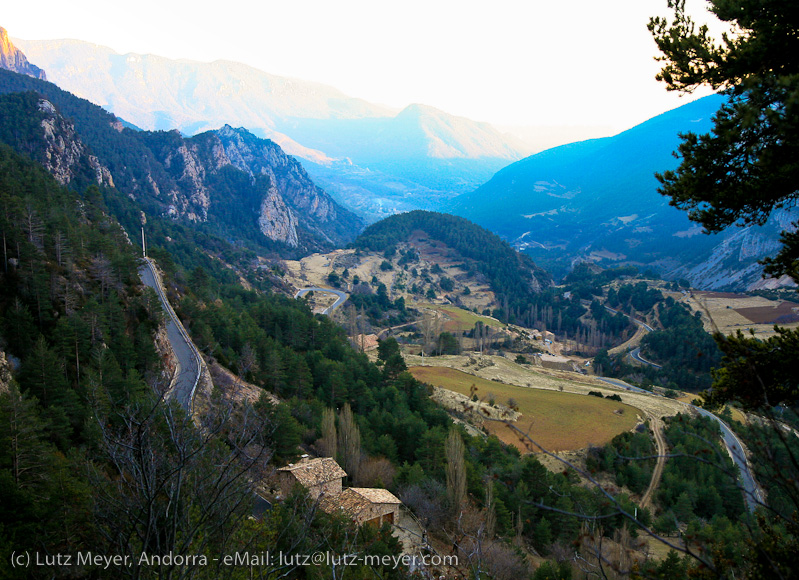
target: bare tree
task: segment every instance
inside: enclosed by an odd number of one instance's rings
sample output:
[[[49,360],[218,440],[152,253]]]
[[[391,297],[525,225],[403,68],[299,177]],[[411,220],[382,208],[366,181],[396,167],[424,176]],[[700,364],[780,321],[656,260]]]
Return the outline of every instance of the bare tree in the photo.
[[[357,479],[359,471],[361,458],[361,439],[360,432],[349,404],[346,402],[339,415],[339,435],[338,439],[339,455],[341,457],[345,470],[351,478]]]
[[[322,457],[335,457],[338,446],[338,441],[336,427],[335,413],[333,409],[327,408],[323,411],[322,418],[322,422],[321,426],[322,436],[317,446]]]
[[[212,412],[203,419],[200,428],[178,408],[159,400],[143,406],[127,409],[110,418],[98,414],[97,423],[102,433],[103,469],[96,463],[90,464],[90,479],[95,491],[97,529],[106,542],[109,553],[132,555],[132,566],[119,568],[122,574],[135,579],[149,573],[161,578],[178,579],[193,577],[203,566],[202,561],[192,561],[186,564],[140,562],[139,555],[226,553],[234,535],[251,513],[252,486],[250,474],[261,472],[271,456],[264,442],[272,426],[249,406],[234,408],[216,400]]]
[[[446,466],[447,498],[450,504],[450,508],[456,513],[463,509],[466,499],[466,477],[464,459],[464,445],[461,436],[457,429],[454,428],[450,430],[445,446]]]

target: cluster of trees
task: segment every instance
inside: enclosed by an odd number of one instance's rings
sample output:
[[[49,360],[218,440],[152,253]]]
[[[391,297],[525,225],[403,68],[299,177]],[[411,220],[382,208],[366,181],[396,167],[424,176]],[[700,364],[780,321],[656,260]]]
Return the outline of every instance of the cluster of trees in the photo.
[[[721,362],[721,352],[714,337],[705,330],[699,313],[691,313],[687,307],[668,296],[656,304],[651,311],[663,328],[646,334],[641,341],[642,353],[646,359],[661,365],[659,369],[648,365],[643,366],[631,364],[625,352],[610,356],[606,349],[599,350],[592,363],[596,372],[603,375],[626,379],[647,388],[656,385],[673,390],[687,390],[696,392],[709,388],[712,382],[711,370],[719,366]]]
[[[697,391],[707,389],[711,384],[710,370],[720,365],[721,353],[714,339],[705,329],[699,312],[693,313],[684,305],[669,297],[657,305],[657,317],[664,329],[646,334],[641,341],[642,350],[649,359],[664,366],[659,373],[665,382],[664,386],[668,388]]]
[[[631,309],[640,313],[648,313],[653,307],[664,299],[663,295],[659,290],[649,287],[646,282],[639,282],[635,284],[623,284],[619,286],[618,290],[611,288],[608,290],[607,303],[614,308]]]
[[[603,269],[593,264],[586,262],[580,262],[566,275],[562,282],[571,291],[582,299],[591,300],[595,297],[601,297],[604,293],[604,287],[614,280],[638,276],[639,272],[637,268],[633,266]]]
[[[387,218],[366,228],[353,244],[354,247],[381,252],[408,240],[412,232],[421,230],[434,239],[439,240],[455,250],[464,258],[464,267],[484,275],[505,306],[494,315],[504,320],[510,320],[511,310],[518,311],[526,310],[530,299],[541,289],[551,285],[551,278],[548,273],[536,266],[530,258],[513,250],[509,245],[494,234],[462,218],[446,214],[417,210]]]
[[[654,456],[656,452],[652,441],[645,429],[644,431],[628,432],[617,435],[604,447],[590,449],[586,462],[586,468],[589,472],[602,471],[613,473],[618,486],[627,488],[634,493],[641,494],[645,491],[650,482],[655,464]]]
[[[732,521],[738,521],[745,512],[743,496],[737,482],[737,468],[727,454],[720,441],[720,433],[717,421],[706,417],[693,418],[681,414],[667,420],[664,434],[670,448],[670,458],[666,463],[657,495],[658,501],[664,513],[659,520],[662,526],[670,525],[671,530],[676,530],[676,522],[689,523],[697,519],[708,521],[717,516],[723,516]]]

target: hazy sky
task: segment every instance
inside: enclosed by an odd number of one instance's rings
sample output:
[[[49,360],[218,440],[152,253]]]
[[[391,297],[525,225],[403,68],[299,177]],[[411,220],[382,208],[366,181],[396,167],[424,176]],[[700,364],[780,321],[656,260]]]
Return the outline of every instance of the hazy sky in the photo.
[[[658,52],[646,27],[649,16],[669,14],[665,0],[480,0],[402,0],[231,0],[214,2],[155,0],[119,2],[104,0],[39,0],[33,3],[13,2],[3,7],[1,25],[14,37],[29,39],[74,38],[108,46],[121,53],[134,52],[205,61],[224,59],[239,61],[271,73],[327,83],[353,96],[397,107],[420,101],[458,115],[502,125],[586,125],[606,127],[614,133],[694,99],[670,94],[653,77],[660,68],[653,58]],[[692,0],[703,22],[712,18],[704,12],[705,0]]]

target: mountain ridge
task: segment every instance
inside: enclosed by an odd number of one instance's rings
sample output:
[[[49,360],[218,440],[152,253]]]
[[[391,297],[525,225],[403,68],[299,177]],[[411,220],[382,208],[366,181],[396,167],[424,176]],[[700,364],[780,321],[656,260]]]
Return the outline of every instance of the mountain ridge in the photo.
[[[145,132],[126,128],[110,113],[49,83],[0,69],[0,94],[28,92],[26,104],[4,118],[4,122],[22,126],[26,121],[16,122],[16,117],[35,118],[44,98],[61,115],[70,117],[72,121],[51,126],[73,126],[81,142],[77,145],[72,134],[60,133],[55,137],[65,144],[57,149],[63,155],[74,146],[82,152],[87,145],[97,162],[108,172],[116,189],[136,198],[150,212],[216,228],[228,238],[291,253],[322,250],[351,240],[363,225],[359,218],[340,206],[312,181],[299,163],[284,153],[277,144],[228,127],[186,139],[177,132]],[[47,128],[35,123],[27,127],[30,150],[37,151]],[[21,146],[12,139],[11,146]]]
[[[653,118],[615,136],[563,145],[526,158],[502,169],[489,181],[474,191],[455,198],[447,209],[465,217],[499,234],[549,268],[565,272],[574,261],[589,260],[608,265],[628,264],[655,268],[670,277],[686,277],[697,287],[738,290],[752,287],[759,282],[762,269],[755,263],[771,252],[780,230],[777,225],[782,219],[778,211],[765,227],[749,229],[744,235],[735,226],[719,235],[700,237],[696,226],[685,213],[669,205],[669,200],[658,193],[655,173],[674,167],[677,162],[672,153],[680,142],[679,133],[689,132],[704,133],[711,129],[711,119],[724,97],[714,95],[693,102]]]
[[[341,203],[374,220],[399,210],[426,207],[432,197],[437,204],[457,194],[473,190],[508,162],[521,158],[526,147],[488,124],[454,116],[427,106],[422,111],[412,105],[400,111],[348,96],[336,89],[321,84],[279,77],[233,61],[198,62],[173,60],[153,55],[117,54],[112,49],[75,40],[39,41],[15,40],[30,56],[46,66],[54,83],[100,105],[142,129],[178,129],[185,134],[195,134],[227,124],[244,127],[258,136],[275,141],[289,153],[308,161],[305,168]]]

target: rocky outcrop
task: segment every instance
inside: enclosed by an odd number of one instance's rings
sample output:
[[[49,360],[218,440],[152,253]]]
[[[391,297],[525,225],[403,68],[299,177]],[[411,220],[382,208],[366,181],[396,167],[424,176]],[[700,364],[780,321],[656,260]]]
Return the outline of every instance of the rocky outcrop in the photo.
[[[226,125],[215,133],[224,151],[224,157],[233,166],[252,175],[267,175],[289,210],[298,218],[297,225],[301,225],[333,245],[340,245],[347,241],[352,232],[358,232],[362,226],[361,219],[338,205],[325,191],[315,185],[302,166],[296,159],[285,154],[277,144],[269,140],[258,138],[243,128],[235,129]],[[275,215],[264,215],[263,210],[258,222],[275,220]],[[287,217],[277,220],[285,225],[291,220]],[[268,232],[262,230],[265,235],[269,236]],[[276,207],[262,205],[262,209],[266,207]]]
[[[86,147],[77,135],[73,124],[62,117],[51,102],[41,98],[38,103],[38,111],[42,115],[41,126],[44,145],[38,152],[40,160],[45,167],[61,185],[67,185],[88,167],[98,185],[108,185],[113,187],[113,179],[109,170],[101,164],[95,156],[89,154]]]
[[[73,183],[80,177],[77,187],[84,187],[93,181],[115,186],[119,191],[143,204],[147,212],[202,225],[206,231],[236,243],[257,244],[272,252],[295,256],[316,251],[325,251],[352,241],[363,225],[359,218],[339,205],[310,179],[302,166],[272,141],[258,138],[245,130],[228,127],[186,138],[177,131],[139,131],[120,127],[120,121],[100,108],[46,83],[0,69],[0,85],[9,115],[0,117],[0,126],[6,125],[6,135],[14,136],[9,144],[40,161],[62,183]]]
[[[297,220],[290,208],[286,206],[276,187],[271,186],[262,202],[258,219],[259,228],[262,233],[270,239],[283,242],[292,247],[296,248],[299,244],[297,229]]]
[[[0,350],[0,394],[8,391],[12,378],[11,369],[11,365],[8,360],[4,351]]]
[[[18,49],[14,45],[9,38],[7,32],[4,28],[0,27],[0,67],[8,70],[43,80],[47,79],[44,71],[38,67],[29,63],[25,55]]]
[[[763,266],[758,262],[777,253],[781,247],[779,240],[779,232],[784,230],[791,232],[795,231],[796,212],[781,209],[774,212],[764,227],[749,226],[733,230],[715,246],[701,262],[689,265],[681,265],[667,272],[667,278],[685,278],[691,283],[692,287],[713,290],[747,291],[762,288],[775,288],[795,285],[790,278],[784,277],[778,280],[763,278]]]
[[[305,251],[318,251],[349,242],[363,225],[360,219],[340,206],[323,190],[314,184],[298,161],[289,156],[274,142],[257,137],[245,130],[226,126],[219,130],[208,132],[186,139],[176,131],[137,134],[161,168],[153,165],[147,175],[148,189],[166,204],[166,213],[173,217],[199,223],[224,221],[226,235],[245,234],[249,226],[255,228],[268,240]],[[234,216],[243,216],[237,223],[230,223]]]

